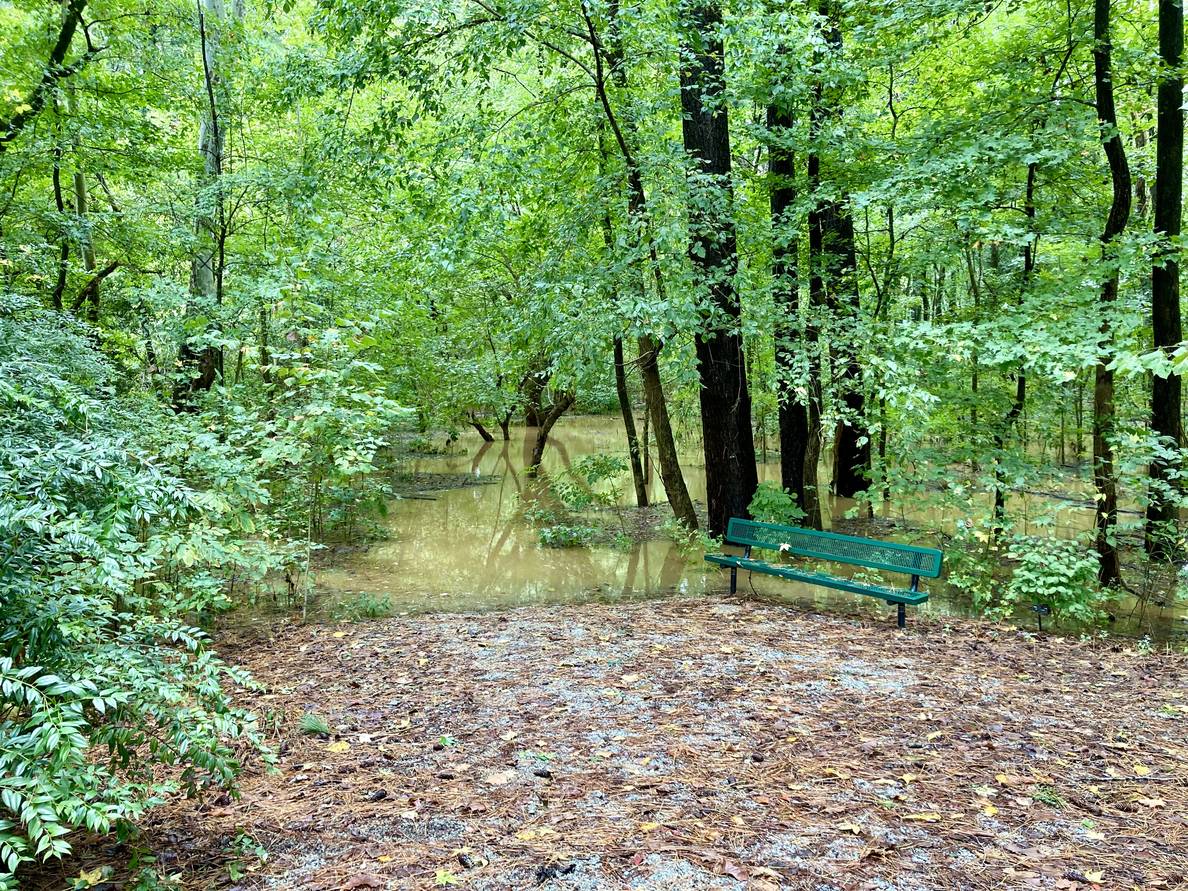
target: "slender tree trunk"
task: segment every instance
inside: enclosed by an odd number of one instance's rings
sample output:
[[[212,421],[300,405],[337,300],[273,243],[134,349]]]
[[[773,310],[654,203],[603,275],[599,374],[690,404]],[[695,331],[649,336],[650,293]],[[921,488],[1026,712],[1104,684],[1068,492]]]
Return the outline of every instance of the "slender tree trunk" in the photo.
[[[65,207],[61,182],[61,161],[62,153],[60,145],[56,145],[54,149],[52,171],[52,183],[55,206],[58,213],[58,224],[61,231],[56,283],[52,295],[52,304],[55,310],[62,311],[64,307],[64,294],[67,283],[69,264],[69,238],[65,229]]]
[[[624,164],[626,175],[629,234],[635,249],[645,249],[658,297],[662,302],[665,298],[665,286],[656,247],[651,232],[647,198],[639,165],[632,148],[633,131],[629,123],[621,125],[610,97],[607,77],[624,94],[628,89],[627,69],[618,27],[619,6],[617,0],[608,3],[609,30],[605,42],[599,38],[588,8],[584,3],[582,9],[591,44],[594,48],[594,83],[596,94]],[[658,363],[659,345],[650,335],[638,338],[639,364],[649,416],[654,427],[662,482],[674,516],[690,530],[698,529],[698,521],[681,470],[666,404]],[[645,434],[644,460],[648,456]]]
[[[1169,353],[1182,341],[1178,248],[1174,243],[1181,233],[1184,124],[1183,103],[1183,78],[1180,74],[1184,37],[1183,0],[1159,0],[1159,41],[1161,60],[1168,68],[1158,86],[1157,105],[1156,168],[1154,195],[1154,230],[1162,249],[1152,268],[1152,323],[1154,347]],[[1171,560],[1179,554],[1177,488],[1178,460],[1157,456],[1150,466],[1150,486],[1145,535],[1146,552],[1154,559]],[[1152,377],[1151,412],[1152,432],[1161,438],[1162,447],[1174,452],[1183,445],[1181,379],[1177,374]]]
[[[647,507],[649,503],[641,459],[640,448],[627,384],[623,344],[621,336],[616,336],[613,341],[616,387],[617,396],[624,424],[628,445],[629,457],[636,497],[636,504],[641,507]]]
[[[711,535],[723,535],[730,517],[749,517],[749,505],[758,483],[751,416],[751,405],[740,326],[741,307],[734,279],[737,268],[737,251],[733,212],[730,146],[725,98],[721,11],[716,0],[682,0],[678,10],[681,39],[682,140],[690,162],[687,184],[691,193],[688,211],[690,236],[689,258],[708,294],[703,328],[695,337],[701,387],[700,395],[705,463],[708,525]]]
[[[1112,316],[1118,292],[1119,276],[1116,267],[1111,265],[1101,289],[1099,300],[1101,319],[1099,356],[1095,371],[1093,430],[1094,472],[1097,501],[1095,521],[1097,550],[1100,558],[1099,579],[1103,586],[1118,586],[1122,580],[1116,539],[1117,523],[1117,489],[1112,438],[1114,434],[1115,412],[1114,374],[1109,366],[1114,354]],[[1111,68],[1110,0],[1095,0],[1094,33],[1094,63],[1097,118],[1101,126],[1104,151],[1109,165],[1112,187],[1112,201],[1101,239],[1103,261],[1109,264],[1113,257],[1113,242],[1124,230],[1130,214],[1132,193],[1131,176],[1117,122]]]
[[[667,408],[658,362],[658,346],[650,337],[644,336],[638,340],[639,365],[655,435],[657,454],[661,478],[672,509],[676,518],[690,530],[698,529],[698,520],[682,474]]]
[[[797,504],[803,509],[806,505],[804,461],[808,446],[808,394],[806,387],[797,387],[801,376],[796,360],[798,349],[802,351],[805,345],[800,337],[797,221],[789,211],[796,198],[794,179],[795,169],[793,153],[785,144],[794,122],[790,113],[781,105],[771,104],[767,111],[769,138],[770,209],[772,221],[772,262],[773,296],[777,315],[774,333],[782,487],[795,497]]]
[[[198,314],[210,319],[216,316],[222,301],[222,285],[226,235],[225,203],[218,189],[224,166],[224,151],[227,139],[227,125],[220,112],[218,95],[220,82],[219,62],[221,30],[227,18],[223,0],[200,0],[198,7],[198,23],[202,61],[206,113],[200,127],[198,148],[204,164],[204,187],[214,193],[213,208],[207,209],[202,199],[196,224],[199,244],[191,263],[190,291],[191,301]],[[197,345],[185,339],[179,349],[181,376],[174,389],[174,403],[177,408],[185,407],[194,393],[209,390],[223,371],[223,356],[221,348],[209,344]],[[210,325],[206,333],[213,333]]]
[[[490,443],[494,442],[494,438],[477,417],[472,415],[469,419],[470,424],[480,436],[484,443]]]
[[[568,392],[557,394],[547,413],[541,419],[541,423],[537,428],[536,437],[529,468],[538,469],[543,460],[543,453],[552,429],[561,416],[574,404],[575,400],[574,394]]]
[[[1034,194],[1037,171],[1037,162],[1030,162],[1027,169],[1024,210],[1028,221],[1028,231],[1023,250],[1023,270],[1019,301],[1023,301],[1029,289],[1034,269],[1035,239],[1036,235],[1034,225],[1036,211],[1034,201]],[[996,435],[996,450],[1000,453],[999,460],[1013,428],[1023,413],[1026,403],[1027,380],[1025,360],[1021,358],[1016,373],[1014,399],[1003,420],[1002,427]],[[994,511],[996,532],[1004,527],[1006,512],[1006,489],[1001,469],[995,468],[995,496]]]
[[[819,483],[819,465],[822,446],[822,431],[821,416],[823,400],[822,361],[819,331],[820,320],[826,306],[825,281],[821,267],[823,251],[823,228],[821,222],[821,207],[814,203],[808,213],[810,277],[809,284],[809,305],[805,328],[805,349],[808,372],[806,408],[807,435],[803,466],[806,522],[810,528],[819,529],[823,527],[823,501]],[[819,81],[813,85],[813,100],[810,110],[810,131],[815,140],[819,135],[822,122],[821,99],[822,88]],[[820,186],[820,158],[815,146],[807,158],[806,171],[810,190],[816,194]]]
[[[847,197],[823,199],[815,193],[816,213],[810,217],[810,225],[818,228],[814,271],[821,279],[822,304],[827,307],[832,321],[831,343],[836,355],[833,363],[836,392],[841,409],[835,440],[833,490],[842,497],[852,497],[867,487],[865,472],[870,463],[870,439],[865,422],[865,395],[861,368],[857,356],[860,312],[854,227]],[[816,119],[814,133],[819,137],[823,123],[841,118],[840,97],[828,95],[822,84],[814,83],[813,100]],[[823,39],[832,54],[840,54],[843,39],[838,20],[839,11],[832,0],[819,0],[817,10],[825,24]],[[820,183],[820,160],[818,156],[815,187]]]

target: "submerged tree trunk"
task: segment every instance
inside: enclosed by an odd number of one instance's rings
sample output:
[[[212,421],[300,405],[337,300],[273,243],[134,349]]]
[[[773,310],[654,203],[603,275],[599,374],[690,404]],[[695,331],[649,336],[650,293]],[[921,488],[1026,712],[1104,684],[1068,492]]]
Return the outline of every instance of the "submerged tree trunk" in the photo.
[[[628,89],[626,64],[618,29],[618,0],[612,0],[608,5],[609,32],[604,42],[598,35],[588,8],[582,7],[595,62],[593,77],[596,94],[623,162],[626,175],[628,229],[633,248],[646,253],[659,300],[665,297],[664,281],[655,244],[651,236],[647,198],[639,165],[632,148],[633,131],[629,120],[621,126],[610,97],[608,80],[625,93]],[[658,362],[659,344],[649,335],[638,337],[638,359],[650,421],[654,428],[662,483],[675,517],[690,530],[696,530],[699,524],[681,470],[666,405]],[[640,260],[634,259],[643,288],[646,275]],[[648,454],[645,435],[643,457],[646,463]]]
[[[1178,247],[1175,243],[1181,233],[1184,126],[1183,108],[1183,78],[1180,71],[1184,34],[1183,0],[1159,0],[1159,44],[1161,58],[1169,73],[1159,81],[1157,103],[1156,170],[1154,194],[1154,233],[1160,241],[1160,250],[1152,269],[1152,320],[1154,348],[1169,353],[1182,341]],[[1171,560],[1179,554],[1177,497],[1179,462],[1174,456],[1157,455],[1150,465],[1150,485],[1145,534],[1146,552],[1154,559]],[[1151,431],[1161,439],[1161,447],[1176,453],[1183,444],[1181,378],[1175,373],[1152,377],[1151,410]]]
[[[624,424],[628,446],[630,464],[636,496],[636,504],[641,507],[647,507],[649,502],[632,406],[627,386],[625,363],[622,336],[615,336],[613,344],[613,351],[615,368],[616,392]]]
[[[800,375],[796,360],[798,350],[805,347],[799,336],[799,295],[797,222],[788,212],[795,200],[795,170],[793,153],[783,143],[794,122],[790,113],[781,105],[771,104],[767,111],[769,138],[770,209],[772,221],[772,264],[773,296],[776,312],[774,357],[777,377],[778,413],[782,487],[791,494],[802,509],[806,506],[805,479],[805,457],[808,447],[808,389],[795,387]]]
[[[1116,266],[1111,265],[1102,284],[1099,299],[1101,316],[1100,341],[1095,372],[1093,427],[1094,477],[1097,495],[1096,526],[1096,548],[1100,557],[1099,580],[1103,586],[1118,586],[1122,581],[1116,540],[1118,508],[1113,446],[1115,415],[1114,373],[1110,367],[1114,352],[1112,318],[1118,291],[1119,277]],[[1094,33],[1094,60],[1096,108],[1112,182],[1112,201],[1101,239],[1103,261],[1109,263],[1113,258],[1113,242],[1124,230],[1129,217],[1132,192],[1130,171],[1117,123],[1111,68],[1110,0],[1095,0]]]
[[[538,469],[543,460],[544,451],[550,433],[556,423],[560,418],[576,401],[573,393],[567,392],[557,394],[547,413],[542,416],[540,424],[536,429],[535,441],[529,466],[532,470]]]
[[[737,267],[730,147],[725,99],[721,11],[716,0],[685,0],[680,4],[682,131],[684,147],[690,162],[687,183],[691,193],[689,207],[689,259],[708,292],[709,304],[703,314],[704,326],[695,339],[701,387],[700,396],[706,480],[707,515],[710,535],[723,535],[730,517],[749,517],[749,505],[758,483],[751,417],[751,406],[740,326],[741,307],[734,279]]]
[[[659,347],[651,337],[643,336],[638,339],[639,364],[652,424],[654,429],[660,476],[675,516],[688,530],[698,529],[698,520],[682,474],[667,408],[658,362]]]

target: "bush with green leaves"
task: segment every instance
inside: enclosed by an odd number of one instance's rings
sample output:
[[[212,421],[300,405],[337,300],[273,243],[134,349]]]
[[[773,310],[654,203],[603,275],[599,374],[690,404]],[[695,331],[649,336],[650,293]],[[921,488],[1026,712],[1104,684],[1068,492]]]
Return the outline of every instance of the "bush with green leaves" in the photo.
[[[1018,562],[1003,593],[1003,605],[1010,607],[1040,605],[1049,607],[1054,616],[1079,621],[1092,621],[1100,617],[1101,607],[1107,596],[1097,583],[1098,559],[1096,552],[1077,540],[1019,535],[1011,543],[1008,556]]]
[[[759,484],[751,501],[748,509],[752,518],[758,521],[786,525],[797,525],[806,515],[805,511],[797,504],[794,496],[774,483],[764,482]]]
[[[122,827],[169,794],[232,786],[243,752],[264,750],[253,716],[233,707],[227,688],[250,685],[250,679],[214,656],[203,633],[184,622],[177,609],[186,573],[174,570],[179,549],[209,526],[200,517],[206,501],[152,456],[136,450],[132,442],[135,413],[126,411],[114,396],[115,371],[93,347],[86,332],[22,299],[0,296],[0,479],[0,888],[16,888],[15,872],[24,862],[66,855],[69,835],[76,828],[105,833]]]

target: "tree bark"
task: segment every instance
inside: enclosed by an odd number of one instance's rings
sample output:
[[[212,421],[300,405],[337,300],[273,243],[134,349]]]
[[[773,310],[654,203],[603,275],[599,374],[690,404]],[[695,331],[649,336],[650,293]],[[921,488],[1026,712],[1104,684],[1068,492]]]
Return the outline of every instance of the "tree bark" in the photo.
[[[636,504],[641,507],[647,507],[649,502],[641,459],[641,455],[633,411],[628,392],[622,336],[615,336],[613,344],[613,352],[615,368],[616,391],[628,443],[629,459],[636,496]]]
[[[683,0],[680,4],[682,132],[684,147],[690,161],[687,183],[691,193],[688,211],[690,236],[689,259],[702,284],[708,289],[709,300],[695,342],[699,372],[709,534],[723,535],[730,517],[748,517],[750,503],[758,483],[751,417],[751,405],[740,326],[741,307],[734,279],[737,268],[737,250],[733,211],[730,146],[725,98],[721,11],[716,0]]]
[[[1111,315],[1117,298],[1119,277],[1116,267],[1111,266],[1101,287],[1099,305],[1101,314],[1099,354],[1095,370],[1093,432],[1094,476],[1097,499],[1095,521],[1097,550],[1100,558],[1099,579],[1103,586],[1119,586],[1122,581],[1116,538],[1118,508],[1112,436],[1115,422],[1114,375],[1109,366],[1114,353]],[[1101,239],[1103,262],[1110,263],[1113,259],[1113,242],[1124,230],[1130,214],[1132,191],[1131,176],[1117,122],[1111,68],[1112,57],[1110,20],[1111,0],[1095,0],[1093,59],[1094,63],[1096,108],[1112,183],[1112,201]]]
[[[224,165],[224,151],[227,139],[226,124],[220,114],[218,97],[220,78],[218,63],[222,27],[227,18],[223,0],[198,0],[198,22],[206,104],[206,115],[200,126],[198,148],[203,159],[205,186],[215,192],[213,209],[200,208],[196,222],[199,246],[191,262],[190,293],[192,302],[209,321],[221,305],[225,259],[226,234],[226,209],[219,187]],[[187,339],[179,347],[180,378],[174,388],[174,404],[178,409],[187,406],[194,393],[210,389],[223,372],[223,355],[220,347],[207,344],[197,347]],[[208,335],[214,327],[208,322]]]
[[[689,530],[697,530],[699,523],[682,474],[667,408],[658,362],[659,347],[651,337],[643,336],[638,339],[639,364],[654,433],[661,480],[675,517]]]
[[[813,264],[815,275],[822,279],[821,288],[832,322],[831,342],[839,355],[834,359],[837,393],[842,410],[835,438],[833,491],[839,496],[852,497],[867,487],[866,470],[870,463],[870,439],[865,423],[865,396],[861,368],[857,356],[860,309],[854,227],[847,197],[816,199],[816,213],[810,217],[810,225],[818,228]],[[831,53],[839,53],[842,47],[842,35],[832,0],[819,0],[818,11],[825,23],[824,41]],[[821,124],[826,120],[840,118],[842,109],[836,100],[828,98],[819,81],[814,87],[814,104],[817,110],[815,135],[819,137]],[[818,155],[816,185],[820,182],[820,159]]]
[[[627,70],[618,27],[619,6],[617,0],[612,0],[608,5],[609,30],[605,42],[600,39],[587,6],[582,7],[595,62],[593,77],[596,94],[624,164],[626,174],[628,229],[634,249],[645,249],[658,298],[663,301],[665,297],[665,285],[654,240],[651,236],[649,209],[641,171],[632,147],[633,132],[629,121],[621,126],[610,97],[608,78],[624,93],[628,90]],[[658,362],[659,345],[649,334],[638,337],[638,358],[649,418],[654,427],[662,483],[675,517],[690,530],[696,530],[699,524],[681,470],[666,404]],[[641,274],[641,287],[645,287],[643,266],[636,265]],[[642,459],[647,462],[646,436]],[[647,478],[647,466],[645,462],[645,482]]]
[[[791,113],[782,105],[773,104],[768,106],[770,201],[772,224],[772,263],[773,297],[777,315],[774,333],[782,487],[795,497],[798,507],[805,508],[805,457],[808,447],[808,394],[805,388],[796,389],[800,374],[796,361],[798,349],[803,350],[804,344],[800,336],[797,220],[788,212],[795,200],[795,167],[793,153],[782,144],[794,123]]]
[[[1025,190],[1024,209],[1028,225],[1027,239],[1024,244],[1022,280],[1019,299],[1021,304],[1031,284],[1035,262],[1035,220],[1036,212],[1034,197],[1037,172],[1037,162],[1028,163]],[[996,450],[1001,453],[1014,426],[1021,416],[1026,404],[1027,381],[1025,360],[1021,357],[1016,373],[1014,399],[1003,420],[1001,429],[996,435]],[[995,468],[994,530],[999,532],[1004,527],[1006,514],[1006,488],[1000,468]]]
[[[541,418],[541,422],[537,429],[530,465],[530,469],[538,469],[543,460],[543,453],[551,431],[558,420],[576,401],[574,394],[568,392],[558,394],[546,414]]]
[[[1184,124],[1182,105],[1183,78],[1180,74],[1184,37],[1183,0],[1159,0],[1159,43],[1161,60],[1167,69],[1159,82],[1157,99],[1156,171],[1154,193],[1154,232],[1161,246],[1152,269],[1152,323],[1154,348],[1169,353],[1182,341],[1178,248],[1174,243],[1181,233]],[[1151,461],[1149,498],[1146,516],[1145,543],[1147,552],[1153,559],[1170,560],[1178,556],[1178,507],[1175,495],[1179,462],[1161,455]],[[1151,427],[1165,449],[1178,452],[1183,443],[1181,378],[1176,374],[1152,376]]]

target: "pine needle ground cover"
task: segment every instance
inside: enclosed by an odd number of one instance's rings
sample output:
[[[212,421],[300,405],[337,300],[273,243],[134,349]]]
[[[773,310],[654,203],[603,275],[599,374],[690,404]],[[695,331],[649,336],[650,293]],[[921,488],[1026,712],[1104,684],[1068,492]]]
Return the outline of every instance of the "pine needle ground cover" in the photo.
[[[1002,626],[919,622],[909,632],[752,602],[710,598],[630,604],[535,608],[501,614],[412,617],[346,625],[278,625],[224,642],[225,655],[249,668],[266,687],[251,704],[273,727],[281,771],[245,776],[242,799],[169,805],[150,816],[142,842],[189,887],[291,888],[666,889],[1183,888],[1188,880],[1188,663],[1183,656],[1152,653],[1123,644],[1044,638]],[[109,846],[69,865],[92,869],[113,857]]]

